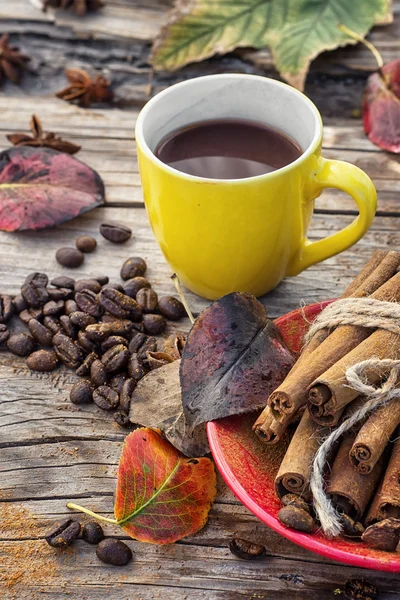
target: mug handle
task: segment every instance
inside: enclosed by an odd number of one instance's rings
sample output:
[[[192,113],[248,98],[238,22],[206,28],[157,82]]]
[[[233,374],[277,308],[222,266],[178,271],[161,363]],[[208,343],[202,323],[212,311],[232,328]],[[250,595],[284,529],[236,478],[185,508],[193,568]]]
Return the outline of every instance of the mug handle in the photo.
[[[299,251],[292,260],[285,275],[292,276],[296,275],[310,266],[327,259],[345,250],[360,240],[370,227],[375,214],[377,203],[377,194],[374,186],[367,174],[357,167],[347,162],[319,157],[317,167],[314,171],[312,180],[306,190],[306,195],[310,194],[311,198],[316,198],[324,188],[335,188],[343,190],[355,200],[359,210],[359,214],[352,223],[340,231],[326,238],[312,242],[304,235]]]

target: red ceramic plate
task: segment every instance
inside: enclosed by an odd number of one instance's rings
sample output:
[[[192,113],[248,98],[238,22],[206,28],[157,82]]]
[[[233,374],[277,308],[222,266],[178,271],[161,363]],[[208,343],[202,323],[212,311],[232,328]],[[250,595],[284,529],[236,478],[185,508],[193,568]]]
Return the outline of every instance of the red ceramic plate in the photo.
[[[282,505],[275,495],[274,488],[274,479],[284,452],[279,446],[267,447],[253,434],[251,427],[258,415],[254,413],[249,415],[231,417],[208,423],[207,428],[209,442],[213,456],[219,470],[227,484],[240,501],[264,523],[288,539],[305,548],[331,559],[355,566],[386,571],[400,572],[400,554],[372,550],[362,543],[340,538],[329,540],[320,532],[309,535],[287,528],[278,521],[277,514]],[[295,351],[299,350],[302,338],[310,322],[328,302],[308,306],[304,309],[294,311],[277,319],[276,323],[280,329],[289,347]]]

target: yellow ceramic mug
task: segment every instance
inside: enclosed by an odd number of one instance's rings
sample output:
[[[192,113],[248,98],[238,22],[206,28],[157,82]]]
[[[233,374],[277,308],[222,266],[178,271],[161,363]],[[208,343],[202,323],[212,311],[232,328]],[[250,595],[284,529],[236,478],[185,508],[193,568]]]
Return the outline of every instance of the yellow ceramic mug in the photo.
[[[225,74],[200,77],[177,84],[161,92],[148,102],[139,115],[136,127],[136,138],[145,203],[155,236],[170,266],[190,290],[209,299],[214,299],[233,291],[247,291],[259,296],[274,288],[286,275],[295,275],[313,264],[326,259],[350,247],[365,234],[372,222],[376,208],[376,192],[370,179],[362,170],[348,163],[321,158],[322,122],[318,109],[305,95],[287,85],[271,79],[250,75]],[[172,131],[196,122],[222,118],[240,118],[268,124],[287,133],[297,141],[303,150],[302,155],[292,163],[271,173],[245,179],[227,180],[202,178],[183,173],[161,162],[154,154],[157,144]],[[306,234],[314,206],[314,200],[326,187],[342,189],[353,197],[360,213],[350,225],[327,238],[314,242],[309,241]]]

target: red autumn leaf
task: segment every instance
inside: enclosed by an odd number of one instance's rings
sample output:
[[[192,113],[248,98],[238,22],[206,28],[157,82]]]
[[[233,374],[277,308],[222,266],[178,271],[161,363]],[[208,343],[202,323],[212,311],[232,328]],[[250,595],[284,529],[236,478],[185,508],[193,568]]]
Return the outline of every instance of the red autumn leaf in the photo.
[[[369,77],[363,99],[363,118],[364,128],[370,140],[380,147],[388,151],[396,153],[400,153],[400,58],[383,66],[379,72],[373,74]]]
[[[207,458],[190,459],[183,455],[161,436],[158,430],[147,428],[139,428],[125,438],[120,459],[114,512],[117,522],[127,534],[138,540],[158,544],[171,543],[200,530],[206,523],[209,511],[216,494],[216,477],[213,463]]]
[[[98,173],[76,158],[49,148],[16,147],[0,152],[0,230],[9,231],[17,231],[42,228],[60,224],[88,211],[104,202],[104,185]]]
[[[227,295],[211,304],[196,320],[190,332],[182,354],[180,373],[183,409],[187,422],[193,427],[205,422],[233,415],[252,411],[264,407],[269,394],[278,387],[294,363],[294,357],[286,345],[276,325],[268,317],[264,306],[251,294],[235,292]]]

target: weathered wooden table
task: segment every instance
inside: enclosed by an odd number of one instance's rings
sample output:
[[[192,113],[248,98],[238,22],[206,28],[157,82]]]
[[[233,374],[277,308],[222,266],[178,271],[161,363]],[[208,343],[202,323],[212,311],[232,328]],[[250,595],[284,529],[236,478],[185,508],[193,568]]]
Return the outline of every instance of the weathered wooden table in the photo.
[[[381,600],[400,598],[400,575],[370,572],[327,561],[288,542],[258,522],[219,481],[219,492],[206,527],[198,534],[165,548],[128,541],[136,553],[134,562],[125,568],[108,567],[98,561],[93,548],[82,542],[60,554],[49,548],[42,538],[49,525],[69,514],[65,501],[77,501],[105,515],[112,513],[116,469],[124,433],[109,416],[93,406],[80,409],[69,404],[68,391],[74,376],[65,369],[48,376],[31,373],[23,361],[0,352],[0,597],[4,599],[102,599],[114,600],[163,598],[180,599],[328,599],[340,594],[346,579],[366,577],[379,587]],[[164,19],[169,2],[162,0],[109,0],[103,12],[80,20],[68,13],[42,13],[27,0],[0,0],[0,32],[8,32],[33,58],[21,88],[6,83],[0,101],[0,147],[7,147],[6,132],[26,130],[32,112],[41,117],[46,129],[60,133],[83,146],[79,157],[101,173],[107,188],[107,205],[56,229],[34,233],[0,234],[0,292],[16,294],[25,275],[38,269],[54,276],[62,271],[53,257],[58,246],[70,245],[78,234],[89,233],[97,236],[99,247],[74,274],[81,277],[104,274],[117,281],[120,265],[129,255],[142,255],[149,264],[149,277],[159,293],[174,293],[169,270],[153,238],[143,205],[133,133],[138,109],[148,97],[149,68],[146,62],[151,39]],[[400,248],[399,216],[400,158],[382,152],[366,139],[357,111],[367,74],[374,69],[374,60],[365,49],[356,47],[327,54],[315,61],[306,90],[320,108],[325,122],[324,155],[351,161],[365,170],[373,179],[380,195],[378,213],[370,231],[356,247],[285,282],[263,300],[271,316],[277,316],[300,305],[338,295],[376,248]],[[74,66],[105,68],[112,79],[118,108],[79,109],[51,96],[65,84],[63,68]],[[268,52],[243,52],[189,67],[177,74],[159,74],[154,79],[153,92],[177,80],[205,73],[233,71],[275,75]],[[351,222],[355,213],[353,203],[342,193],[330,189],[318,200],[310,237],[321,238]],[[400,4],[395,1],[396,23],[373,31],[371,38],[388,61],[400,56]],[[243,562],[228,552],[228,541],[236,534],[265,544],[271,555],[261,562]],[[131,224],[134,234],[132,241],[119,248],[99,238],[99,223],[110,218]],[[194,313],[199,313],[208,302],[188,293],[188,299]],[[108,535],[123,537],[116,527],[106,527]],[[188,321],[181,328],[188,330]]]

